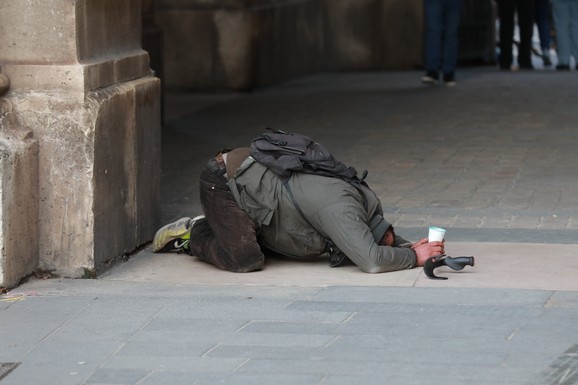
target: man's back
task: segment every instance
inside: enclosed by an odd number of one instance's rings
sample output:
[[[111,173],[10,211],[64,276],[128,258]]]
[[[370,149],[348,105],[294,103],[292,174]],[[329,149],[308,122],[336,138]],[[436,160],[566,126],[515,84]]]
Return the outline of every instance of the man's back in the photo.
[[[337,193],[350,184],[337,179],[306,174],[294,174],[288,182],[294,190],[294,194],[307,218],[303,218],[293,204],[283,184],[283,180],[270,170],[258,163],[254,162],[248,166],[237,171],[237,178],[230,180],[228,184],[238,204],[257,224],[259,228],[259,242],[268,249],[286,255],[299,258],[303,258],[319,256],[325,252],[325,240],[322,233],[311,227],[310,223],[314,225],[319,224],[314,215],[322,204],[329,205]]]

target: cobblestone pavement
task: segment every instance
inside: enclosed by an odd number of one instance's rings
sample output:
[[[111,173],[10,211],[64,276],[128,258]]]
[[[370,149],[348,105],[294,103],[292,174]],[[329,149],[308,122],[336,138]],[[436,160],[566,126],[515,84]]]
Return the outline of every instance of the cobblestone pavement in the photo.
[[[196,178],[205,160],[220,148],[245,145],[266,126],[308,134],[322,142],[339,158],[360,170],[369,170],[368,182],[380,197],[389,220],[411,237],[424,237],[423,228],[433,224],[447,227],[449,240],[562,243],[574,243],[578,233],[578,110],[575,106],[578,99],[578,74],[574,72],[539,71],[500,72],[492,68],[471,68],[461,71],[457,88],[423,86],[419,81],[420,71],[318,75],[247,94],[229,95],[168,95],[171,114],[164,131],[163,221],[167,222],[179,216],[199,212]]]

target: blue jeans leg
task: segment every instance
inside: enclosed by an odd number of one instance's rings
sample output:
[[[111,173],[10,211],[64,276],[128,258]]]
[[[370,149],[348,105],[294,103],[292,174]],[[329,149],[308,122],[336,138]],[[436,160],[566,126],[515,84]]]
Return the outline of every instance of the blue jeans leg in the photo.
[[[556,37],[558,61],[558,65],[567,65],[569,64],[571,48],[572,45],[570,33],[570,7],[571,1],[567,0],[553,0],[552,4],[553,10],[553,15],[556,31]]]
[[[443,23],[443,0],[424,0],[425,22],[425,63],[426,71],[438,72],[440,70],[442,41]]]
[[[443,57],[442,70],[444,74],[454,73],[457,64],[459,49],[459,28],[461,12],[461,0],[446,0],[444,10],[444,38]]]
[[[540,46],[543,51],[549,50],[550,46],[550,35],[549,12],[549,0],[536,0],[535,3],[535,21],[537,26],[539,37],[540,42]]]
[[[570,10],[570,34],[571,38],[572,46],[571,52],[576,62],[578,69],[578,0],[571,1]]]

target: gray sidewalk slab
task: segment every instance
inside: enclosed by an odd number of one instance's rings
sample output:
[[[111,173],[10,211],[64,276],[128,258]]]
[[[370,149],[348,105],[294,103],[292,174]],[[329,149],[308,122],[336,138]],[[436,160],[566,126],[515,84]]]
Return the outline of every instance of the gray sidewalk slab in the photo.
[[[578,291],[432,287],[352,286],[322,286],[216,285],[122,281],[104,278],[96,280],[51,279],[27,282],[12,293],[12,301],[0,301],[0,362],[20,362],[19,366],[0,381],[1,385],[64,384],[120,384],[124,385],[207,384],[339,384],[352,383],[375,384],[391,383],[412,384],[574,384],[578,368],[576,353],[578,349]]]

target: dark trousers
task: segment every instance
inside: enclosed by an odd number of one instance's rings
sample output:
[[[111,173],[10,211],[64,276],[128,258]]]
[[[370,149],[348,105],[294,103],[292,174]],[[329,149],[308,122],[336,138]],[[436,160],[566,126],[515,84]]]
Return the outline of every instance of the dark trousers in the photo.
[[[550,5],[549,0],[535,0],[534,6],[535,10],[535,20],[538,30],[539,37],[540,41],[540,46],[542,51],[546,51],[550,49],[551,38],[550,21]]]
[[[426,46],[425,53],[426,71],[431,72],[437,72],[441,70],[443,74],[454,74],[458,59],[458,36],[461,11],[461,0],[424,0],[424,5],[426,24],[426,29],[425,38]]]
[[[531,44],[533,31],[534,17],[534,13],[533,0],[499,0],[499,6],[500,28],[499,34],[500,42],[500,53],[499,64],[502,69],[508,69],[512,66],[513,56],[512,50],[513,46],[514,20],[517,12],[518,22],[520,32],[520,43],[518,49],[518,63],[521,68],[528,68],[532,67],[531,56]]]
[[[206,218],[199,221],[194,225],[191,234],[191,254],[206,262],[214,265],[221,269],[233,272],[248,272],[262,269],[264,262],[264,256],[257,241],[256,233],[257,229],[255,224],[252,220],[237,204],[229,190],[222,175],[224,170],[215,170],[215,161],[213,158],[200,176],[200,197],[202,208]]]

